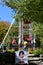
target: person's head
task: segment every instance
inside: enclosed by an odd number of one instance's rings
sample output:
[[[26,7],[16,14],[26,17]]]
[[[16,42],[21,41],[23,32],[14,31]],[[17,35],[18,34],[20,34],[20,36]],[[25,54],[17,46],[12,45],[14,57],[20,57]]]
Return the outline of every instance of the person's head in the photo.
[[[20,58],[23,58],[24,57],[24,53],[25,52],[21,51],[19,53]]]

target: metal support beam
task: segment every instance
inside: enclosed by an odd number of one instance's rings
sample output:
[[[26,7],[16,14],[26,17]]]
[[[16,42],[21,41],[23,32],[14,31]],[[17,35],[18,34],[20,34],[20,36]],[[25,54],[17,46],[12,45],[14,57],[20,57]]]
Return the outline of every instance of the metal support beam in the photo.
[[[13,20],[5,36],[2,42],[1,47],[4,42],[12,26],[14,22],[14,18]]]
[[[18,44],[22,43],[23,45],[23,21],[19,21],[19,37]]]

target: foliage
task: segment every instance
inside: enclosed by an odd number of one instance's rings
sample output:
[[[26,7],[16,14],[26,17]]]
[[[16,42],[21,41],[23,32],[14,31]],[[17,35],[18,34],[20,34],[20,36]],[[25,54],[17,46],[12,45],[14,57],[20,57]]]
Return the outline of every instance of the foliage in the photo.
[[[30,54],[34,54],[34,52],[31,48],[29,52]]]
[[[41,49],[37,48],[34,53],[36,55],[40,55],[42,53]]]
[[[15,17],[17,17],[14,19],[18,19],[21,18],[33,21],[38,21],[43,22],[43,0],[3,0],[3,1],[7,6],[12,8],[15,12],[16,13]],[[39,13],[40,13],[40,14],[39,15]]]
[[[12,43],[13,38],[16,38],[16,42],[18,43],[18,40],[17,42],[18,38],[17,39],[19,32],[19,28],[15,26],[18,26],[18,23],[15,22],[12,26],[6,39],[6,40],[8,43]]]
[[[43,45],[43,23],[37,22],[33,22],[33,33],[35,33],[36,37],[36,41],[38,44],[39,46],[39,43],[41,48]]]
[[[3,3],[9,7],[14,10],[15,14],[14,18],[15,16],[15,20],[19,21],[18,20],[18,19],[22,19],[25,20],[23,19],[30,20],[34,23],[34,27],[33,25],[34,29],[33,30],[36,35],[36,37],[38,40],[36,41],[41,42],[41,46],[43,46],[43,0],[3,0]]]
[[[10,49],[9,51],[8,49],[8,52],[13,53],[15,52],[14,49]]]
[[[40,37],[41,35],[43,37],[42,33],[43,34],[42,30],[43,32],[43,23],[38,22],[34,22],[33,25],[33,29],[34,31],[33,32]]]
[[[1,43],[9,27],[9,23],[2,21],[0,21],[0,41]]]
[[[29,53],[31,54],[38,55],[43,54],[43,49],[37,48],[34,50],[33,51],[30,47]]]

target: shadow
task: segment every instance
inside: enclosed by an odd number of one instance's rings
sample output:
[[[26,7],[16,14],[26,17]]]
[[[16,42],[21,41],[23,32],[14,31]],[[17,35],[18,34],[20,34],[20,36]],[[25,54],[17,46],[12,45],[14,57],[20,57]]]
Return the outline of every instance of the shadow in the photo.
[[[8,53],[0,53],[0,65],[14,65],[15,61],[15,53],[11,53],[7,52]]]
[[[33,63],[29,63],[29,65],[38,65],[34,63]]]

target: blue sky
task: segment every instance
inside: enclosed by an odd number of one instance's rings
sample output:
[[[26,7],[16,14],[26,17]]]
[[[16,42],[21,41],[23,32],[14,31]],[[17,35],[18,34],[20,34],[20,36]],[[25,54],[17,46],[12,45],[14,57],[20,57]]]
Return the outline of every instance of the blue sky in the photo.
[[[12,17],[14,13],[12,9],[11,8],[4,5],[4,6],[1,4],[0,5],[0,20],[7,21],[11,23],[13,19],[13,17]],[[2,4],[1,0],[0,0],[0,4],[1,2]]]

